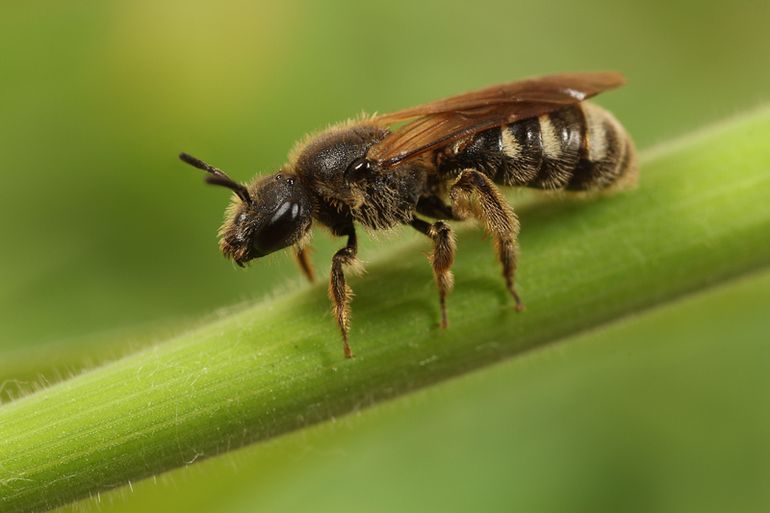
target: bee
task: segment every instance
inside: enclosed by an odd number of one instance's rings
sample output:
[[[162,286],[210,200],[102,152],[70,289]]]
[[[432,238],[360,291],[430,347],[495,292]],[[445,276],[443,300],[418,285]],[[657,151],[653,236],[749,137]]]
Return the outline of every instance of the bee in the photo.
[[[234,194],[219,233],[221,253],[239,265],[291,246],[303,272],[312,282],[314,274],[306,249],[313,221],[327,227],[333,235],[346,238],[346,244],[333,255],[328,292],[342,339],[345,358],[353,357],[349,342],[351,289],[346,281],[345,270],[358,265],[356,224],[373,231],[407,224],[431,239],[434,248],[429,258],[438,290],[441,328],[448,326],[446,300],[452,288],[456,241],[447,221],[475,217],[492,237],[506,287],[518,312],[524,307],[513,281],[517,269],[519,221],[497,185],[548,190],[598,191],[636,178],[635,148],[630,137],[611,113],[584,100],[625,83],[622,75],[613,72],[556,74],[498,85],[391,113],[361,118],[337,124],[300,142],[290,154],[288,162],[273,175],[256,178],[247,185],[236,182],[221,170],[182,152],[181,160],[208,173],[206,182],[231,189]]]

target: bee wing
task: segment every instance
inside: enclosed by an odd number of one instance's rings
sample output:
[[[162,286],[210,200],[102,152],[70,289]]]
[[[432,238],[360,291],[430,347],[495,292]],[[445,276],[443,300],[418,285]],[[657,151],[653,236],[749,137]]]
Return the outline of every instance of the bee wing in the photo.
[[[385,169],[484,130],[548,113],[566,105],[578,103],[603,91],[621,86],[626,82],[621,74],[614,72],[568,73],[538,77],[490,87],[376,117],[375,121],[384,125],[411,120],[369,150],[367,156]]]

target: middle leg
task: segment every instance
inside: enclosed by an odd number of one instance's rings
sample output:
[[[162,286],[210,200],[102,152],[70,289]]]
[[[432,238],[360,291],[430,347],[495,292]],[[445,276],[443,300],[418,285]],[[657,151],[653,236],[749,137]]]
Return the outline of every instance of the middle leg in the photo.
[[[439,293],[439,298],[441,317],[441,328],[447,328],[446,297],[453,287],[454,279],[451,269],[455,256],[456,244],[454,236],[450,227],[441,221],[432,224],[413,216],[410,225],[433,240],[434,246],[433,252],[429,259],[432,264]]]

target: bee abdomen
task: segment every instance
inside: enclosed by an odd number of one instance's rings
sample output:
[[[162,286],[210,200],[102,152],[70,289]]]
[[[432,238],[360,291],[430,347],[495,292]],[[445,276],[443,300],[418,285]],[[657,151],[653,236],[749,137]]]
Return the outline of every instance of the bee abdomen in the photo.
[[[511,186],[522,186],[545,189],[562,189],[568,184],[581,158],[582,141],[585,123],[579,106],[571,106],[538,117],[526,119],[498,128],[487,130],[476,135],[470,140],[464,141],[452,148],[442,162],[445,169],[451,168],[455,173],[465,168],[473,168],[483,172],[499,184]]]
[[[560,189],[565,187],[569,182],[577,165],[581,159],[583,134],[585,126],[583,116],[578,106],[572,106],[535,118],[539,128],[543,156],[541,165],[534,178],[524,185],[530,187],[544,189]]]
[[[440,159],[439,173],[455,175],[467,167],[484,172],[498,184],[544,189],[591,190],[604,188],[616,182],[623,176],[631,173],[635,165],[633,146],[621,125],[606,111],[587,102],[566,107],[538,117],[522,120],[502,127],[484,131],[445,150]]]
[[[588,103],[582,103],[582,110],[585,118],[584,147],[583,155],[566,187],[569,190],[596,190],[608,187],[627,177],[636,175],[636,167],[635,150],[631,140],[625,130],[611,113],[595,105]]]

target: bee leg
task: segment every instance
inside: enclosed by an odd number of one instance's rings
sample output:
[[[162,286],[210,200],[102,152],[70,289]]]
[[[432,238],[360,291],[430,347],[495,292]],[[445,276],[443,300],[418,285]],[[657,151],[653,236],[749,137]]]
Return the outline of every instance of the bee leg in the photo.
[[[309,257],[310,249],[308,246],[304,247],[294,246],[294,256],[300,268],[310,283],[315,283],[315,272],[311,261]]]
[[[410,223],[411,226],[432,239],[434,244],[433,253],[429,258],[432,265],[439,293],[439,297],[441,317],[441,328],[447,328],[446,296],[453,288],[454,278],[450,269],[454,261],[456,246],[455,238],[450,227],[441,221],[431,224],[414,216]]]
[[[462,218],[470,214],[483,223],[486,229],[493,237],[498,256],[503,268],[503,276],[506,282],[507,289],[515,301],[517,311],[522,311],[524,306],[514,287],[514,277],[517,265],[519,221],[510,206],[494,184],[487,176],[477,171],[468,169],[463,171],[450,190],[454,213]]]
[[[343,350],[346,358],[351,358],[353,355],[349,345],[350,311],[350,304],[353,294],[351,289],[346,283],[343,271],[343,265],[356,265],[357,242],[356,235],[352,225],[347,232],[348,237],[347,246],[337,251],[333,257],[328,294],[333,304],[333,311],[343,338]]]

